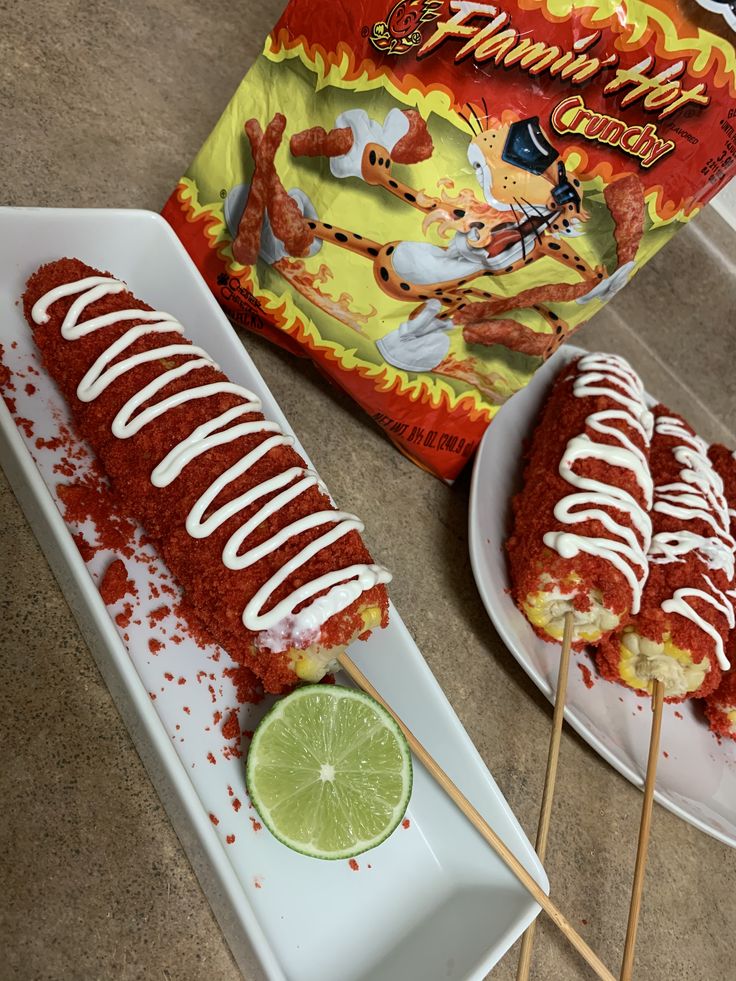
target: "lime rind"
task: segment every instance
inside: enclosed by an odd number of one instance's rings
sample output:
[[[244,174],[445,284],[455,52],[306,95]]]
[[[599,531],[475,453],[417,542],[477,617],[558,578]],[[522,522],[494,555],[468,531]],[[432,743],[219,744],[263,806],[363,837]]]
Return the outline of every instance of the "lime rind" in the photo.
[[[329,860],[352,858],[384,842],[399,825],[408,806],[412,787],[412,758],[406,739],[392,716],[371,697],[358,690],[341,686],[310,685],[301,687],[275,704],[259,725],[251,741],[246,768],[246,782],[249,796],[263,823],[279,841],[303,855]],[[325,764],[335,772],[322,771]]]

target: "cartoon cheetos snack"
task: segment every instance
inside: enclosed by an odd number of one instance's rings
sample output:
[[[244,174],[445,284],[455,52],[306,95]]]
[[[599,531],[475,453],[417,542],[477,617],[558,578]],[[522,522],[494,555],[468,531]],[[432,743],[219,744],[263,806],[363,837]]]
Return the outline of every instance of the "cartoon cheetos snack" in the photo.
[[[291,0],[257,60],[163,210],[231,319],[315,360],[320,369],[354,397],[408,456],[444,478],[453,479],[467,462],[496,411],[579,326],[599,309],[736,171],[736,49],[726,19],[686,0],[644,0],[636,5],[594,0],[582,7],[558,0],[512,0],[502,4],[464,0],[323,0]]]

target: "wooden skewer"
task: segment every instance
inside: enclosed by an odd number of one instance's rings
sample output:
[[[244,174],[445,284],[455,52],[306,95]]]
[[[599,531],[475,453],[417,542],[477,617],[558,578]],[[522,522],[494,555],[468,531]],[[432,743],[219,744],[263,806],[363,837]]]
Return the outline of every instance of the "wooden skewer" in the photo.
[[[574,620],[572,611],[568,611],[565,615],[563,639],[559,667],[546,771],[535,848],[541,863],[545,861],[554,795],[565,706]],[[528,981],[531,966],[533,942],[537,923],[536,918],[524,933],[517,970],[517,981]]]
[[[664,694],[664,683],[655,679],[652,694],[652,707],[653,715],[641,818],[633,883],[620,981],[630,981],[632,974],[636,940],[647,858],[659,750]]]
[[[404,734],[414,755],[453,801],[541,907],[602,981],[615,981],[614,976],[527,871],[511,851],[418,740],[380,695],[346,653],[339,655],[339,663],[351,679],[390,713]]]

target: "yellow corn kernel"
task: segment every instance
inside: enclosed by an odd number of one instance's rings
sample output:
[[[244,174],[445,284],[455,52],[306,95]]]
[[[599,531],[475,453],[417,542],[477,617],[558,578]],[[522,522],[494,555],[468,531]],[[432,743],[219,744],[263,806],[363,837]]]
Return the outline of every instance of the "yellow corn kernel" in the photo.
[[[361,611],[361,617],[365,630],[371,630],[380,626],[381,620],[381,609],[377,606],[370,606]]]

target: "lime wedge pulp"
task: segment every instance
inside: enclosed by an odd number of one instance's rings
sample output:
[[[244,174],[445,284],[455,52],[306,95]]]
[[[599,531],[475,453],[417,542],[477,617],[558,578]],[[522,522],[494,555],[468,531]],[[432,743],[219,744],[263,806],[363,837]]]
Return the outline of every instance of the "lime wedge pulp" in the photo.
[[[412,761],[407,741],[392,716],[368,695],[353,689],[332,685],[310,685],[299,688],[278,702],[262,720],[252,738],[247,760],[246,779],[250,799],[262,820],[276,838],[289,847],[310,856],[325,859],[350,858],[383,842],[399,824],[408,805],[412,784]]]

